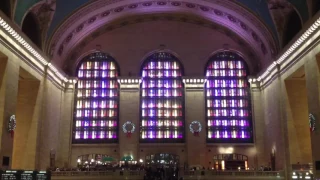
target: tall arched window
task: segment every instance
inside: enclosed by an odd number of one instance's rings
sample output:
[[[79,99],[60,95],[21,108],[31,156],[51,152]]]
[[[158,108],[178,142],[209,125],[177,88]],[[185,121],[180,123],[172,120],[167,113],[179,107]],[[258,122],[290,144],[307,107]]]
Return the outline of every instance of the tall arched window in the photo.
[[[212,56],[206,66],[206,76],[207,80],[206,85],[206,107],[207,129],[207,142],[216,143],[249,143],[253,142],[252,121],[251,113],[250,90],[248,80],[247,82],[248,70],[247,65],[241,56],[235,53],[227,51],[223,52],[220,52]]]
[[[22,31],[29,37],[32,42],[40,48],[41,48],[42,44],[41,36],[41,32],[38,20],[36,15],[31,12],[29,12],[24,19],[22,26]]]
[[[10,0],[1,0],[0,3],[0,11],[1,11],[10,18],[11,18],[11,4]]]
[[[292,10],[288,15],[286,24],[285,31],[283,33],[283,47],[290,43],[291,40],[299,33],[302,28],[303,23],[302,22],[298,13],[296,10]]]
[[[114,59],[102,52],[95,52],[82,59],[77,69],[77,73],[78,81],[76,85],[76,89],[73,132],[73,143],[116,143],[118,140],[118,118],[119,96],[119,86],[117,81],[117,77],[119,73],[119,69]]]
[[[140,116],[141,120],[140,125],[140,142],[147,142],[151,143],[155,142],[166,143],[175,143],[184,142],[184,88],[182,80],[183,70],[182,66],[177,58],[172,54],[165,52],[157,52],[148,57],[143,64],[141,72],[142,72],[141,94],[141,109]]]

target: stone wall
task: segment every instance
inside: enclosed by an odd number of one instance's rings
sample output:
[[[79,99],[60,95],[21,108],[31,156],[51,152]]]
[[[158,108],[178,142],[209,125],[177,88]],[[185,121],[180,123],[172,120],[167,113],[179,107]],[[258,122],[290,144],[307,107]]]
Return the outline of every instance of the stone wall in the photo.
[[[58,149],[59,135],[59,128],[61,109],[60,107],[61,103],[62,91],[50,81],[46,77],[35,70],[7,48],[0,46],[0,61],[1,65],[0,74],[1,83],[0,90],[0,142],[0,169],[2,166],[3,155],[11,158],[9,167],[3,167],[3,168],[40,169],[46,169],[50,164],[50,151],[55,151]],[[8,123],[10,116],[16,114],[17,127],[13,137],[13,139],[8,131]]]

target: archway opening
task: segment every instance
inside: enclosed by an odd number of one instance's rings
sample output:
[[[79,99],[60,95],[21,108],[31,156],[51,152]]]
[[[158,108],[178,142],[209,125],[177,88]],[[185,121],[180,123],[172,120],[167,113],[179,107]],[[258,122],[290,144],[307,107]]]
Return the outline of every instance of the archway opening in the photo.
[[[29,12],[26,16],[23,22],[22,27],[22,31],[28,36],[30,40],[40,48],[41,48],[42,43],[41,40],[41,34],[40,27],[38,23],[38,21],[35,15],[31,12]]]
[[[11,7],[10,0],[1,0],[0,3],[0,9],[4,14],[10,18],[11,18]]]
[[[285,30],[283,34],[283,47],[287,45],[299,32],[302,28],[302,23],[299,14],[295,11],[297,10],[293,10],[288,16],[286,24],[286,26]]]
[[[320,9],[320,0],[313,0],[312,7],[312,15],[315,15]]]
[[[248,156],[240,154],[219,154],[213,156],[213,160],[214,164],[213,165],[213,169],[218,170],[247,170],[248,168]]]
[[[84,154],[77,157],[77,165],[79,169],[84,170],[99,170],[97,171],[106,170],[113,170],[115,166],[116,166],[118,162],[117,161],[114,157],[104,154]]]
[[[180,159],[178,155],[166,153],[157,153],[159,154],[155,154],[147,155],[145,160],[146,166],[164,167],[165,168],[175,167],[179,166],[179,159]]]

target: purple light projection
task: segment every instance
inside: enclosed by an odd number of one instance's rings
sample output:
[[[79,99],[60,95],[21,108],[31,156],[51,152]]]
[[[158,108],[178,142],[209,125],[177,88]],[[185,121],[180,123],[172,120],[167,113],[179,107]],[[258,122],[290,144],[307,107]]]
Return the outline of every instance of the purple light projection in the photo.
[[[182,78],[182,68],[177,59],[171,54],[163,52],[159,52],[152,55],[147,59],[142,68],[142,76],[143,78],[141,86],[141,119],[140,142],[176,142],[183,141],[184,137],[184,109],[183,102],[184,98]]]
[[[207,142],[251,142],[252,139],[251,113],[249,84],[247,80],[247,70],[246,65],[242,58],[236,54],[231,52],[220,52],[212,57],[207,65],[206,72],[207,81],[206,84],[206,112],[208,132],[207,133]]]
[[[118,81],[117,83],[118,70],[115,61],[110,57],[100,52],[98,52],[85,57],[82,61],[77,71],[79,80],[77,84],[75,102],[74,125],[73,143],[101,143],[116,142],[118,133],[117,131],[118,127]]]

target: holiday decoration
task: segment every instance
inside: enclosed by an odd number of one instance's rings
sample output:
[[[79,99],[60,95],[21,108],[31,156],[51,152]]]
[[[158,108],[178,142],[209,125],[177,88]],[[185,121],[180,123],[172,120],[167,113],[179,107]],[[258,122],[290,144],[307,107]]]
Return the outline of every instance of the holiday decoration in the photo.
[[[15,115],[12,115],[10,118],[8,126],[8,130],[11,134],[12,139],[14,136],[14,131],[16,128],[16,120]]]
[[[311,132],[315,131],[316,125],[316,120],[313,114],[309,114],[309,124],[310,130]]]
[[[195,121],[191,122],[191,123],[189,127],[190,131],[191,132],[196,136],[197,136],[199,135],[199,131],[200,133],[202,129],[201,123],[198,121]],[[195,130],[194,126],[198,126],[197,130],[196,128]]]
[[[135,125],[130,121],[128,121],[124,123],[123,126],[123,132],[127,134],[127,137],[131,137],[131,135],[135,130]],[[132,129],[130,130],[127,129],[128,124],[130,126],[132,126]]]

